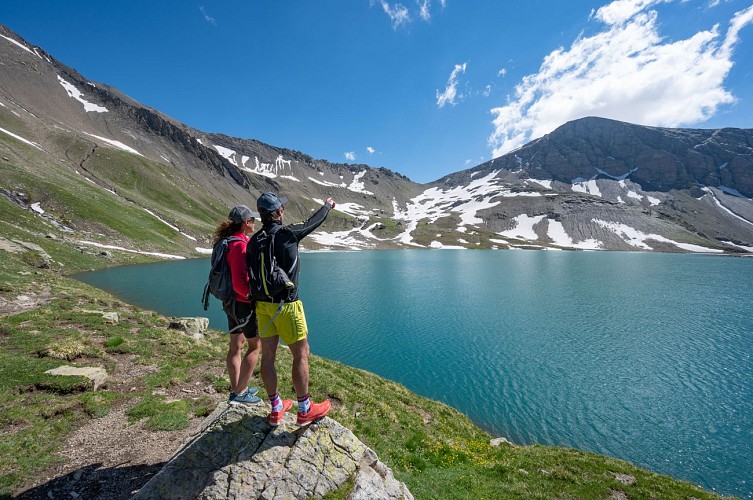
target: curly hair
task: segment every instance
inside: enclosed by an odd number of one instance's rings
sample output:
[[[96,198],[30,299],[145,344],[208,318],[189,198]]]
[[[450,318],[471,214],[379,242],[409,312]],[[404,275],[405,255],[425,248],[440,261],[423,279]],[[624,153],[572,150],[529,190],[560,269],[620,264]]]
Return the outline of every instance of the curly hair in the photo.
[[[223,238],[228,237],[237,232],[242,228],[243,222],[238,223],[234,222],[230,219],[225,219],[219,223],[214,232],[213,239],[213,245]]]

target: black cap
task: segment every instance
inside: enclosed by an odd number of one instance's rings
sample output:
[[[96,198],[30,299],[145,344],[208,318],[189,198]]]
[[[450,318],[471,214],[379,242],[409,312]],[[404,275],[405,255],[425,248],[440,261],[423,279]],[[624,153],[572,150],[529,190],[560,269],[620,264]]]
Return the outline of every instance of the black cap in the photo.
[[[272,212],[278,209],[285,204],[288,200],[284,197],[278,197],[275,193],[271,192],[264,192],[257,200],[257,208],[268,212]]]

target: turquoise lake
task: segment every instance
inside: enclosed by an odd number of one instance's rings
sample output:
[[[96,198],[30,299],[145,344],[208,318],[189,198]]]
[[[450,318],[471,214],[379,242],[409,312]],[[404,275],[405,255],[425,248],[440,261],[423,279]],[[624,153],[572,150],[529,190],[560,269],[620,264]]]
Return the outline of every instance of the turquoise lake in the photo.
[[[416,393],[454,406],[491,433],[521,444],[535,443],[573,447],[627,460],[649,469],[691,481],[723,494],[753,499],[753,259],[681,254],[602,252],[428,250],[303,253],[300,290],[309,326],[312,353],[361,368],[403,384]],[[207,259],[124,267],[81,275],[77,278],[112,292],[130,303],[171,316],[209,316],[213,328],[226,329],[226,319],[214,298],[209,312],[202,311],[200,297],[208,270]]]

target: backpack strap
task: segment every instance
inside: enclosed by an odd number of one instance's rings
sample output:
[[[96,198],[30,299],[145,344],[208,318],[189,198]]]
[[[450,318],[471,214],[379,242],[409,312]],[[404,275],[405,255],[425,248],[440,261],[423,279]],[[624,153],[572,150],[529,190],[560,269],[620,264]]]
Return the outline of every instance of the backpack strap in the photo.
[[[202,303],[204,311],[208,310],[209,302],[209,283],[208,281],[205,285],[202,296]]]
[[[277,310],[270,320],[264,328],[263,330],[259,330],[258,336],[261,337],[262,334],[266,332],[269,327],[271,326],[274,321],[280,314],[282,312],[285,301],[286,300],[282,299],[279,304],[279,306]]]

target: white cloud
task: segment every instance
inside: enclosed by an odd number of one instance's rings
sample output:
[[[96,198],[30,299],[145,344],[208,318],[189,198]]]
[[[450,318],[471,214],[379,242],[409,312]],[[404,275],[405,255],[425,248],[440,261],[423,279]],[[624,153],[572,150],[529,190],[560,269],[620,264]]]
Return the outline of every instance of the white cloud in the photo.
[[[458,75],[465,73],[467,67],[467,63],[463,63],[462,65],[456,64],[448,80],[445,90],[441,94],[438,89],[436,92],[437,102],[437,106],[441,108],[448,103],[454,105],[457,103],[457,99],[462,99],[462,94],[458,95],[457,91],[458,81]]]
[[[498,76],[502,76],[502,77],[506,75],[507,73],[507,69],[503,67],[498,72]]]
[[[199,6],[199,9],[204,18],[204,20],[211,24],[216,26],[216,22],[215,19],[207,14],[205,9],[204,6]]]
[[[640,12],[655,4],[671,2],[673,0],[616,0],[611,3],[600,8],[594,13],[593,9],[590,17],[594,17],[608,25],[612,25],[621,24],[627,21]]]
[[[430,7],[430,0],[415,0],[419,7],[419,15],[423,20],[428,22],[431,18]]]
[[[370,0],[370,5],[373,6],[376,1],[378,2],[391,21],[393,29],[396,30],[399,26],[407,23],[411,20],[408,9],[402,4],[398,3],[391,5],[386,0]]]
[[[725,35],[721,36],[718,24],[683,40],[665,41],[659,33],[656,11],[643,11],[653,5],[672,0],[617,0],[592,13],[592,18],[607,24],[606,29],[589,37],[579,37],[568,50],[560,48],[546,56],[538,72],[524,77],[506,104],[491,110],[495,130],[488,140],[495,157],[515,149],[532,140],[550,132],[567,121],[593,115],[647,125],[673,127],[699,123],[713,116],[722,105],[735,103],[735,97],[724,88],[724,82],[733,64],[732,55],[740,30],[753,22],[753,5],[735,14]]]
[[[406,25],[412,21],[411,9],[400,3],[391,3],[386,0],[370,0],[370,7],[378,4],[391,20],[393,31],[402,25]],[[415,0],[415,4],[418,8],[413,10],[413,14],[418,16],[422,20],[427,23],[431,21],[431,6],[432,0]],[[446,0],[439,0],[440,7],[443,11],[446,5]]]
[[[485,97],[488,97],[491,93],[491,85],[486,85],[482,93]]]
[[[351,152],[353,151],[349,152],[345,152],[344,155],[347,161],[354,161],[356,160],[356,156],[355,152]]]
[[[367,146],[366,149],[369,154],[373,154],[376,151],[375,148],[371,147],[372,146]]]

